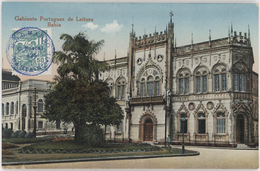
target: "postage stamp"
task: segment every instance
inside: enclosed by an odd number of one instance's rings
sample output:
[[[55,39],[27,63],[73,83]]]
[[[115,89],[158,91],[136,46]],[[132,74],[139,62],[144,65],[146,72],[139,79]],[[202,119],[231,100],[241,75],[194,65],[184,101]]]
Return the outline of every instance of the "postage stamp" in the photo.
[[[18,73],[23,75],[34,76],[38,75],[44,72],[51,66],[52,62],[51,58],[53,53],[55,49],[53,42],[50,36],[43,30],[39,28],[35,27],[24,27],[14,32],[11,36],[8,43],[6,51],[6,55],[9,62],[14,71]]]

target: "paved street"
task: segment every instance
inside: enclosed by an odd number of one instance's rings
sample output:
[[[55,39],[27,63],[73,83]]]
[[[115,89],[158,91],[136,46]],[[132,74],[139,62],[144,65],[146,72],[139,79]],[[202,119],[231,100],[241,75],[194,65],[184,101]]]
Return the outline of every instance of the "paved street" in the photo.
[[[83,169],[149,169],[147,168],[154,169],[197,169],[201,168],[206,169],[216,168],[221,169],[254,169],[258,168],[258,160],[259,162],[258,154],[258,150],[237,150],[204,148],[188,147],[186,148],[192,150],[200,151],[200,156],[177,157],[155,158],[145,159],[123,160],[98,161],[90,162],[76,162],[47,164],[35,165],[14,166],[10,167],[2,167],[5,169],[17,169],[19,168],[32,169],[36,168],[41,169],[58,169],[56,168],[65,169],[76,169],[74,168]]]

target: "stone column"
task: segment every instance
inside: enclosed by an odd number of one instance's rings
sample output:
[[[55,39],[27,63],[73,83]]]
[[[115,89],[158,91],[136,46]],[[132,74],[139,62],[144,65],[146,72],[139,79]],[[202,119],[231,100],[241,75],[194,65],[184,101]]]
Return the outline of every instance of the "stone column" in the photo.
[[[31,97],[28,93],[27,99],[28,101],[26,105],[27,106],[26,115],[26,121],[25,128],[26,132],[29,132],[30,130],[29,126],[30,122],[29,124],[30,120],[31,106],[31,105],[30,101]]]

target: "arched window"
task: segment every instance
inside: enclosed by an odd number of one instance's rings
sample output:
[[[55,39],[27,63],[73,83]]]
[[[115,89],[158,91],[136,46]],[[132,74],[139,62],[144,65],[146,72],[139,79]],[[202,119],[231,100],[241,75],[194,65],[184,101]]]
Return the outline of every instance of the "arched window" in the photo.
[[[187,114],[181,114],[180,117],[180,133],[187,133],[188,126],[187,123]],[[184,117],[185,120],[183,120]]]
[[[14,102],[11,102],[11,114],[14,114]]]
[[[117,124],[117,130],[116,128],[117,132],[118,133],[122,133],[122,121],[118,126]]]
[[[205,114],[203,113],[198,113],[198,133],[201,134],[205,134],[206,133],[206,129]]]
[[[234,77],[234,91],[236,91],[245,92],[246,90],[246,75],[247,71],[248,71],[246,66],[245,65],[241,63],[238,63],[234,65],[233,69],[234,75],[233,73]]]
[[[113,95],[113,86],[114,84],[112,79],[111,78],[105,81],[108,83],[108,87],[110,91],[110,97],[114,96]]]
[[[220,134],[224,134],[225,132],[225,114],[221,112],[217,113],[217,133]]]
[[[2,115],[4,115],[4,103],[2,103]]]
[[[149,97],[156,96],[160,96],[161,94],[161,79],[160,72],[155,68],[147,68],[149,69],[145,70],[141,77],[140,84],[140,96],[144,97],[148,96]]]
[[[40,99],[38,101],[38,112],[43,112],[43,101],[44,100]]]
[[[16,101],[16,114],[18,114],[18,101]]]
[[[195,73],[194,76],[195,74],[195,79],[196,93],[207,92],[207,77],[208,73],[206,68],[205,67],[201,67],[197,69],[196,69]]]
[[[149,76],[147,79],[147,93],[149,97],[154,96],[154,89],[153,84],[154,80],[152,76]]]
[[[214,91],[217,92],[226,91],[227,87],[226,72],[226,67],[223,65],[219,65],[215,67],[214,67],[213,71],[214,79]]]
[[[110,133],[110,125],[106,125],[105,130],[106,133]]]
[[[245,74],[243,74],[235,73],[234,76],[234,90],[237,91],[246,91],[246,78]]]
[[[177,77],[178,75],[179,87],[179,94],[189,94],[189,86],[190,72],[186,69],[179,71]]]
[[[125,78],[119,78],[117,82],[117,96],[116,96],[118,100],[123,100],[125,97],[125,92],[126,82]]]
[[[7,101],[6,106],[6,115],[9,115],[9,103]]]

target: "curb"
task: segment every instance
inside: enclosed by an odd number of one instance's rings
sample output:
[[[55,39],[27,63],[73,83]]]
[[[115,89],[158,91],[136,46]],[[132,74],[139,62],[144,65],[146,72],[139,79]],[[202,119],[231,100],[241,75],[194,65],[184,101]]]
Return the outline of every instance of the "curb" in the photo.
[[[170,157],[180,157],[193,156],[200,155],[200,152],[196,151],[196,153],[177,154],[163,155],[156,155],[138,156],[128,156],[116,157],[98,158],[85,158],[73,159],[55,160],[36,161],[22,162],[4,162],[3,161],[2,166],[19,165],[39,164],[44,164],[57,163],[74,162],[94,161],[100,161],[115,160],[119,160],[136,159],[140,159],[153,158]]]

